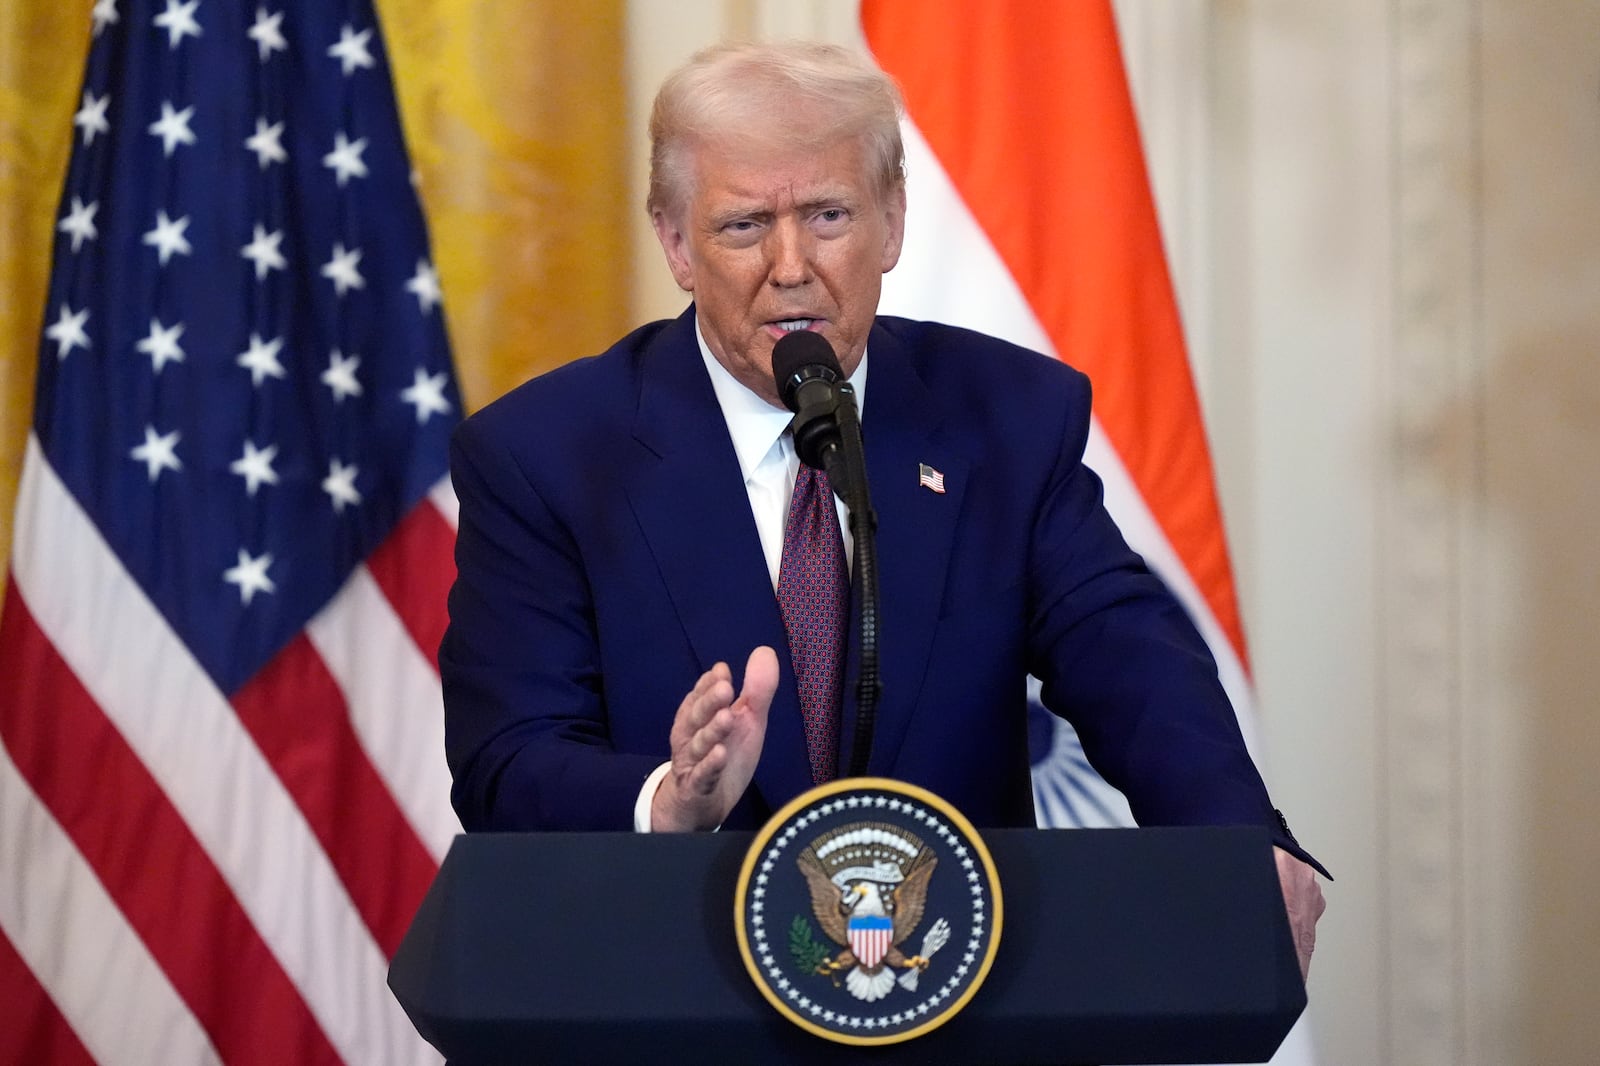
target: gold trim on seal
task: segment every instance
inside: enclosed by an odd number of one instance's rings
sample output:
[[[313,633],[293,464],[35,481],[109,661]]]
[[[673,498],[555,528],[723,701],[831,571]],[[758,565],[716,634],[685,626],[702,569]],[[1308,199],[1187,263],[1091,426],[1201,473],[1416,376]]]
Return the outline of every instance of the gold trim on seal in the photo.
[[[987,977],[1000,941],[1003,922],[1003,903],[998,875],[987,847],[973,825],[952,805],[926,789],[900,781],[878,777],[841,778],[815,787],[796,797],[773,815],[757,834],[741,866],[735,893],[735,926],[739,950],[748,972],[764,998],[789,1020],[810,1033],[838,1043],[863,1046],[891,1044],[906,1041],[933,1031],[959,1013],[976,993]],[[862,1036],[835,1031],[816,1024],[786,1003],[770,986],[751,949],[745,916],[747,895],[753,871],[776,833],[801,811],[833,795],[862,791],[891,792],[935,810],[963,835],[983,865],[991,899],[988,944],[975,976],[961,993],[947,1008],[916,1027],[890,1034]]]

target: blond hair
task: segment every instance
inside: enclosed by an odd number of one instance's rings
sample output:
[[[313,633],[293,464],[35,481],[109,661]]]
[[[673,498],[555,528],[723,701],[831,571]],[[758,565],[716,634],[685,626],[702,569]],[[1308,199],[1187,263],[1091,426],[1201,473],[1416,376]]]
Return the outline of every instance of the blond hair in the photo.
[[[817,149],[847,137],[861,137],[869,170],[885,194],[904,181],[904,151],[898,123],[905,109],[895,82],[868,61],[842,46],[812,42],[749,43],[725,42],[702,49],[664,81],[654,101],[650,122],[651,154],[650,186],[646,207],[651,212],[678,212],[691,193],[693,174],[690,152],[696,143],[728,136],[767,139],[781,148]]]

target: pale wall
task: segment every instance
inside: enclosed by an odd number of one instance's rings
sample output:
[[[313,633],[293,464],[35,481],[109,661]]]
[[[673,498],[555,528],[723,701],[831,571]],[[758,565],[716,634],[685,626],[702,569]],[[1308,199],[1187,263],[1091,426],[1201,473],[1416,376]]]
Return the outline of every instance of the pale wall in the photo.
[[[1599,879],[1600,765],[1600,564],[1593,559],[1600,540],[1600,5],[1582,0],[1347,0],[1341,3],[1168,0],[1117,7],[1215,453],[1261,698],[1269,782],[1305,840],[1337,873],[1310,987],[1321,1064],[1492,1066],[1591,1062],[1600,1043],[1600,910],[1590,898]],[[850,0],[633,0],[630,50],[639,146],[647,97],[665,70],[720,33],[856,37]],[[638,317],[658,317],[682,309],[639,210]]]

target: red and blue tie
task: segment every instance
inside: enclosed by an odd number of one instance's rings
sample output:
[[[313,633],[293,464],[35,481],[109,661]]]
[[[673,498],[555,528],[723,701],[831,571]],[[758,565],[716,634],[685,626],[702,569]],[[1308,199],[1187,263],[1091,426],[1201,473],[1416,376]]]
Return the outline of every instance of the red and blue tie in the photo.
[[[787,634],[814,783],[820,784],[837,777],[838,744],[849,586],[842,539],[833,496],[826,474],[802,464],[795,484],[785,531],[777,594],[780,611]]]

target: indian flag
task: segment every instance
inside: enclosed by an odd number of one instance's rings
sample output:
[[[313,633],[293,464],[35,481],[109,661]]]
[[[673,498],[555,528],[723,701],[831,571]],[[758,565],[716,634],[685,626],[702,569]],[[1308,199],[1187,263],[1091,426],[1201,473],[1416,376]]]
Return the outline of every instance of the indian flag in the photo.
[[[1110,4],[1100,0],[1055,3],[863,0],[860,16],[868,47],[905,92],[909,212],[901,262],[885,279],[881,312],[966,326],[1064,359],[1092,378],[1095,408],[1086,460],[1105,483],[1106,504],[1131,544],[1181,600],[1212,650],[1247,742],[1255,749],[1255,712],[1245,643],[1208,449]],[[1034,788],[1042,825],[1132,825],[1125,801],[1090,770],[1068,725],[1043,716]],[[1303,1019],[1272,1061],[1282,1064],[1312,1062],[1308,1028]]]

